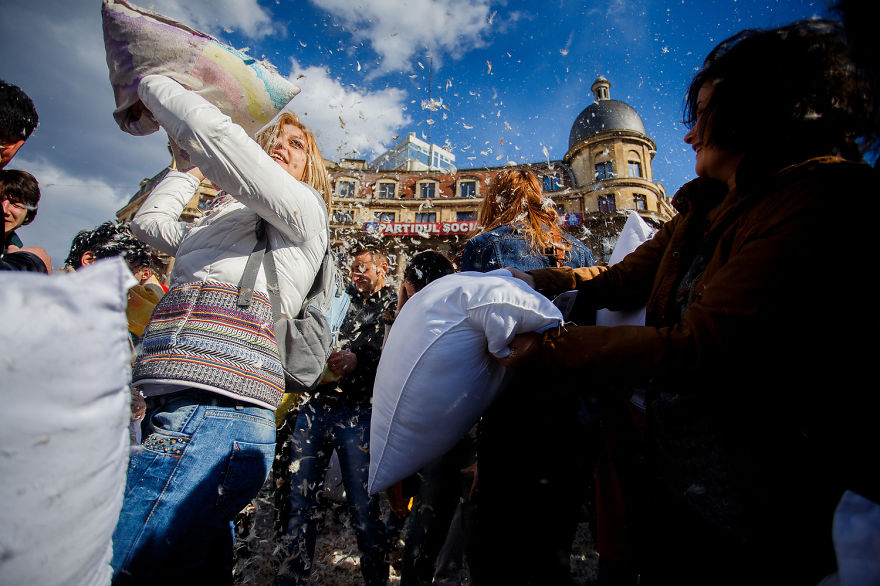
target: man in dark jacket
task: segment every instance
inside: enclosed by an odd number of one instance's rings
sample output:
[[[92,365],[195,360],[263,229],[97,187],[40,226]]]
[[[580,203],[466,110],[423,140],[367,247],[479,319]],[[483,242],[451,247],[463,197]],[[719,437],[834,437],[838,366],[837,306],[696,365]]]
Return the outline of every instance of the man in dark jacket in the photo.
[[[372,392],[385,332],[383,313],[396,307],[397,295],[385,282],[388,266],[384,252],[375,248],[360,248],[354,252],[351,267],[352,285],[348,288],[351,304],[340,331],[341,349],[335,350],[328,359],[326,375],[300,408],[293,434],[293,452],[299,457],[292,465],[290,511],[287,533],[291,541],[287,568],[282,568],[279,584],[307,584],[315,547],[318,500],[332,452],[336,451],[361,555],[361,570],[367,586],[387,584],[389,570],[386,560],[386,539],[384,525],[381,520],[378,496],[368,496],[366,488],[369,469],[369,442]]]

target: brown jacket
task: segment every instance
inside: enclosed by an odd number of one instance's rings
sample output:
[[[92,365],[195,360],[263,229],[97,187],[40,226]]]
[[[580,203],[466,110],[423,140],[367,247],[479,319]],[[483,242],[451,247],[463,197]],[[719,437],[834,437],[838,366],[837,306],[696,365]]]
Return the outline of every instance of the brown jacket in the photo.
[[[716,525],[744,537],[798,520],[789,531],[820,516],[824,525],[843,487],[879,496],[867,476],[879,452],[874,432],[878,392],[868,380],[877,352],[877,286],[868,281],[876,256],[875,235],[864,228],[858,209],[867,211],[878,190],[878,175],[868,166],[825,156],[788,167],[749,193],[719,191],[719,184],[699,178],[683,187],[672,202],[680,213],[624,260],[600,273],[561,268],[531,271],[538,290],[550,296],[576,287],[579,291],[575,312],[584,317],[597,308],[632,309],[647,304],[646,327],[571,327],[545,334],[538,360],[550,368],[576,371],[586,390],[608,384],[649,386],[649,449],[665,486]],[[685,310],[677,297],[680,280],[705,240],[711,242],[704,270],[695,282]]]

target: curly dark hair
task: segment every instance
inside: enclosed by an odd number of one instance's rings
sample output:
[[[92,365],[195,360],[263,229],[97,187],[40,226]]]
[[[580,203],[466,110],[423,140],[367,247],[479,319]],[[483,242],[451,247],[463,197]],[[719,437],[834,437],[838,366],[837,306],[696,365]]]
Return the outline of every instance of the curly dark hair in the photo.
[[[740,187],[755,182],[789,165],[816,156],[835,154],[852,160],[862,159],[857,141],[865,132],[873,116],[874,105],[864,79],[852,64],[842,26],[834,21],[817,19],[797,22],[771,30],[747,29],[721,42],[707,57],[688,89],[685,106],[685,123],[692,127],[697,119],[697,96],[704,84],[713,83],[714,90],[703,112],[707,120],[701,142],[745,156],[737,169],[736,182]]]
[[[91,230],[80,231],[73,239],[70,251],[65,264],[75,269],[82,268],[82,255],[89,251],[98,259],[122,255],[128,264],[135,270],[145,267],[153,268],[151,249],[134,236],[127,225],[115,223],[108,221]]]
[[[28,139],[38,124],[38,116],[32,100],[17,86],[8,83],[0,79],[0,142],[11,143]]]

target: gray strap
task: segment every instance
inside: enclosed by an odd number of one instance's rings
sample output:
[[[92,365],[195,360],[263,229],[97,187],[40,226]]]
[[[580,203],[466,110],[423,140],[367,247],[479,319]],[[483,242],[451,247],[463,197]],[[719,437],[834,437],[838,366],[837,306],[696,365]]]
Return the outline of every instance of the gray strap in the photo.
[[[260,219],[257,228],[257,242],[247,262],[241,279],[239,285],[240,290],[237,302],[238,307],[249,307],[251,303],[252,297],[257,275],[268,247],[267,235]]]
[[[277,322],[280,317],[281,306],[280,289],[278,284],[277,271],[273,256],[270,254],[265,254],[262,260],[265,267],[267,286],[273,313],[273,319]],[[268,242],[264,250],[268,251],[269,247]]]
[[[280,317],[281,307],[280,288],[278,282],[277,271],[273,256],[265,253],[271,252],[267,234],[267,224],[264,219],[260,218],[257,225],[258,242],[250,256],[240,283],[239,306],[242,306],[242,301],[246,297],[247,301],[243,306],[249,306],[257,273],[261,264],[265,265],[265,271],[268,291],[273,311],[273,317],[276,322]],[[322,263],[310,288],[305,297],[298,317],[302,316],[312,299],[321,292],[327,264],[331,261],[329,253],[330,236],[329,231],[329,213],[326,213],[326,206],[318,191],[306,184],[320,203],[325,212],[327,223],[327,245]]]

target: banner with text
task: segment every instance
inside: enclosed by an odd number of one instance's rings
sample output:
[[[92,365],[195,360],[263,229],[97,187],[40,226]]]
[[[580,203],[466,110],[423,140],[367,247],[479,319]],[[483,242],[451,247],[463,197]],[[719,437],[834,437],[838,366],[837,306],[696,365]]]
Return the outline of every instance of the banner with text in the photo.
[[[413,223],[395,222],[373,222],[365,224],[366,231],[384,236],[437,236],[466,235],[472,232],[477,224],[476,220],[456,222]]]

